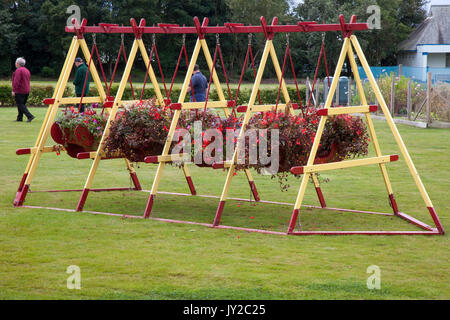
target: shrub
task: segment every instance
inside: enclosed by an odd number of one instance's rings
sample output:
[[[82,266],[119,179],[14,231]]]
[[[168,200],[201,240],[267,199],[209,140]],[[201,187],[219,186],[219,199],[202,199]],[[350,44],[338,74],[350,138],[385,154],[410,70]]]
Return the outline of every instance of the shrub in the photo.
[[[53,77],[57,75],[55,70],[53,68],[46,66],[45,66],[41,69],[40,76],[48,78]]]
[[[391,96],[391,89],[392,81],[394,81],[394,114],[407,114],[407,104],[408,78],[402,75],[399,79],[393,72],[389,75],[384,75],[379,78],[378,85],[383,96],[389,108]],[[416,82],[412,82],[411,87],[411,92],[412,106],[416,106],[422,102],[426,94],[426,89],[420,84]],[[364,90],[368,103],[375,103],[376,99],[375,95],[371,87],[369,82],[364,82]],[[353,103],[358,104],[360,103],[360,98],[358,93],[353,98]]]

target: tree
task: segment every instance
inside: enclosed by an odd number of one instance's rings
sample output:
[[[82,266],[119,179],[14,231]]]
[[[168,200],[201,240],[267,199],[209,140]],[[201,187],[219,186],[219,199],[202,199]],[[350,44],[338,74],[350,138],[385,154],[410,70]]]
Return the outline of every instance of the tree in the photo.
[[[0,76],[8,76],[11,74],[13,57],[17,54],[17,47],[16,40],[20,34],[18,30],[20,25],[13,23],[13,19],[12,15],[9,11],[9,9],[2,6],[0,9],[0,34],[2,35],[0,38],[0,48],[3,48],[0,52]]]
[[[344,14],[347,22],[352,15],[356,15],[359,22],[366,22],[370,14],[366,12],[369,5],[378,5],[381,10],[381,29],[375,29],[355,33],[358,37],[359,41],[368,61],[372,65],[391,65],[396,64],[396,57],[399,43],[408,37],[408,36],[418,24],[424,20],[425,14],[423,7],[425,0],[358,0],[356,1],[344,0],[333,1],[329,0],[307,0],[299,4],[295,11],[300,20],[330,23],[337,23],[339,14]],[[302,42],[305,42],[307,50],[298,53],[304,60],[308,60],[310,65],[314,65],[316,63],[320,45],[320,34],[310,34],[304,36]],[[326,44],[327,56],[333,69],[337,60],[342,42],[342,37],[339,32],[327,32],[326,37]]]

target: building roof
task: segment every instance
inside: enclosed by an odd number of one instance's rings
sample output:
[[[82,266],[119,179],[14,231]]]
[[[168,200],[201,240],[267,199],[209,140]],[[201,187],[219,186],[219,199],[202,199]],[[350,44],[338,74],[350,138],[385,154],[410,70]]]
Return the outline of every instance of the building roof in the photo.
[[[415,51],[417,45],[426,44],[450,44],[450,5],[436,5],[431,7],[430,12],[430,16],[426,18],[424,22],[419,25],[416,30],[411,33],[408,38],[399,44],[399,49],[402,51]]]

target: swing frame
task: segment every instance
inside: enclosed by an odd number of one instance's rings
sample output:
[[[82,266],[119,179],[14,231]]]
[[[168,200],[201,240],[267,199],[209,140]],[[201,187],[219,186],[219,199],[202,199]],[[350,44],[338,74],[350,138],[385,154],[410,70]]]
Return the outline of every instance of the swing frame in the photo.
[[[291,235],[353,235],[357,234],[370,235],[415,235],[424,234],[429,235],[444,234],[445,232],[428,195],[396,126],[357,39],[348,28],[343,16],[341,14],[339,18],[344,41],[331,86],[323,109],[315,111],[321,117],[308,160],[306,165],[294,167],[290,170],[292,174],[302,174],[303,176],[286,234]],[[388,194],[389,203],[393,210],[393,215],[403,219],[412,224],[427,231],[312,231],[294,230],[300,217],[300,211],[308,182],[309,178],[314,178],[314,174],[318,172],[367,165],[378,164],[382,174]],[[370,84],[375,93],[378,102],[407,165],[435,225],[435,228],[426,224],[411,216],[399,211],[387,172],[385,164],[399,159],[398,155],[383,156],[378,141],[370,113],[376,111],[377,107],[368,105],[364,92],[353,51],[352,46],[355,48],[356,54],[369,78]],[[321,138],[328,116],[343,114],[353,114],[355,113],[364,113],[376,154],[376,157],[321,164],[314,164]],[[272,41],[273,37],[270,33],[266,33],[266,44],[244,118],[241,130],[233,157],[229,164],[228,172],[212,227],[219,227],[231,182],[234,175],[236,163],[241,141],[245,134],[246,125],[250,119],[252,112],[267,110],[254,104],[257,93],[269,53],[276,58]],[[341,107],[331,107],[334,94],[338,85],[339,77],[347,55],[351,65],[357,88],[361,98],[361,106]],[[352,16],[349,24],[356,23],[356,16]],[[263,27],[267,24],[262,16],[261,23]]]
[[[300,22],[295,25],[278,25],[275,17],[269,26],[261,16],[261,26],[250,26],[228,23],[223,26],[209,27],[207,17],[200,26],[198,18],[194,18],[194,27],[181,27],[177,25],[160,24],[156,27],[145,27],[145,20],[141,19],[139,27],[132,18],[130,27],[120,27],[116,25],[86,26],[86,20],[73,27],[66,27],[66,31],[76,33],[52,98],[47,101],[50,105],[34,148],[29,148],[30,159],[14,202],[15,206],[22,206],[37,164],[42,153],[56,151],[44,145],[55,117],[60,104],[79,102],[74,98],[63,98],[62,96],[78,47],[81,47],[87,61],[90,54],[83,36],[84,33],[135,33],[135,38],[129,58],[134,61],[138,47],[150,71],[149,76],[155,88],[159,104],[167,103],[171,109],[175,110],[165,147],[162,155],[146,159],[146,163],[158,163],[158,168],[143,218],[176,223],[198,224],[216,228],[242,230],[252,232],[289,235],[343,235],[354,234],[377,235],[424,235],[444,234],[444,230],[392,118],[358,42],[352,31],[369,29],[366,23],[356,23],[356,17],[352,16],[350,23],[346,24],[341,14],[339,24],[318,24],[314,22]],[[265,47],[248,105],[237,107],[238,111],[245,111],[240,137],[245,134],[245,129],[252,112],[273,110],[274,105],[254,105],[266,62],[270,53],[286,104],[275,104],[276,109],[286,107],[290,101],[272,41],[277,32],[325,32],[327,31],[343,31],[344,42],[324,109],[316,110],[321,118],[309,158],[306,166],[294,167],[290,170],[294,174],[303,174],[302,180],[287,232],[280,232],[220,225],[220,221],[229,189],[235,170],[239,140],[231,161],[216,165],[216,168],[228,168],[228,173],[213,223],[209,224],[150,217],[151,210],[165,163],[172,160],[168,147],[182,109],[198,109],[199,103],[184,103],[184,99],[196,59],[201,47],[211,70],[220,101],[210,103],[213,108],[221,107],[225,110],[235,106],[224,98],[217,75],[214,70],[204,36],[209,33],[264,33],[266,41]],[[317,190],[318,186],[314,178],[316,172],[364,165],[379,164],[388,193],[389,202],[393,210],[393,214],[335,208],[329,208],[321,201],[321,207],[302,205],[308,179],[312,178]],[[382,156],[370,115],[376,108],[367,104],[353,54],[352,45],[366,73],[391,130],[436,227],[432,227],[398,210],[385,164],[399,159],[397,155]],[[155,76],[142,41],[143,33],[181,34],[197,34],[198,38],[178,102],[172,103],[163,99]],[[366,119],[377,156],[372,158],[313,165],[323,130],[329,115],[361,113],[365,114]],[[384,215],[395,215],[427,231],[295,231],[297,220],[300,216],[300,208],[304,206],[346,212],[354,212]],[[332,108],[332,100],[346,55],[348,55],[355,78],[355,82],[361,97],[361,106]],[[127,101],[120,101],[133,64],[128,61],[114,101],[108,100],[101,83],[94,65],[91,74],[98,89],[100,97],[85,98],[87,103],[100,102],[110,108],[107,128],[114,117],[120,104]],[[102,157],[102,147],[108,132],[106,128],[97,152],[90,152],[88,157],[94,160],[76,211],[81,211],[89,191],[96,191],[90,188],[95,172]],[[190,196],[186,194],[165,192],[157,192],[175,195]],[[278,202],[260,200],[262,203],[287,204]],[[234,199],[242,201],[250,201],[246,199]],[[190,177],[184,169],[186,178]],[[321,194],[319,200],[324,200]]]

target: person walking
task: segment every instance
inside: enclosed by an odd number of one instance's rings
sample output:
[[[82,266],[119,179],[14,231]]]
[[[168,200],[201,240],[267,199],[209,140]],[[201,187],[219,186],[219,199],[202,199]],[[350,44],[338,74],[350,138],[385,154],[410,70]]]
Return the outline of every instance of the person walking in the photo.
[[[14,96],[17,105],[18,111],[17,119],[15,121],[19,122],[23,122],[23,115],[27,116],[27,122],[31,122],[35,118],[29,111],[26,106],[26,104],[30,91],[30,74],[29,70],[25,66],[26,62],[24,58],[21,57],[17,58],[15,63],[16,69],[12,75],[12,96]]]
[[[195,98],[195,102],[199,102],[207,100],[206,99],[206,91],[208,87],[208,82],[206,78],[201,72],[197,63],[194,67],[193,74],[191,78],[191,83],[188,88],[188,93],[189,91],[191,96],[190,101],[194,101],[194,96]],[[192,85],[193,89],[191,87]]]
[[[90,83],[89,75],[86,79],[86,75],[88,72],[88,68],[81,58],[77,57],[74,62],[77,69],[76,70],[74,79],[73,83],[75,86],[75,92],[78,98],[79,97],[86,96],[89,92],[89,81]],[[78,106],[79,110],[80,113],[84,112],[85,109],[84,104],[82,104]]]

